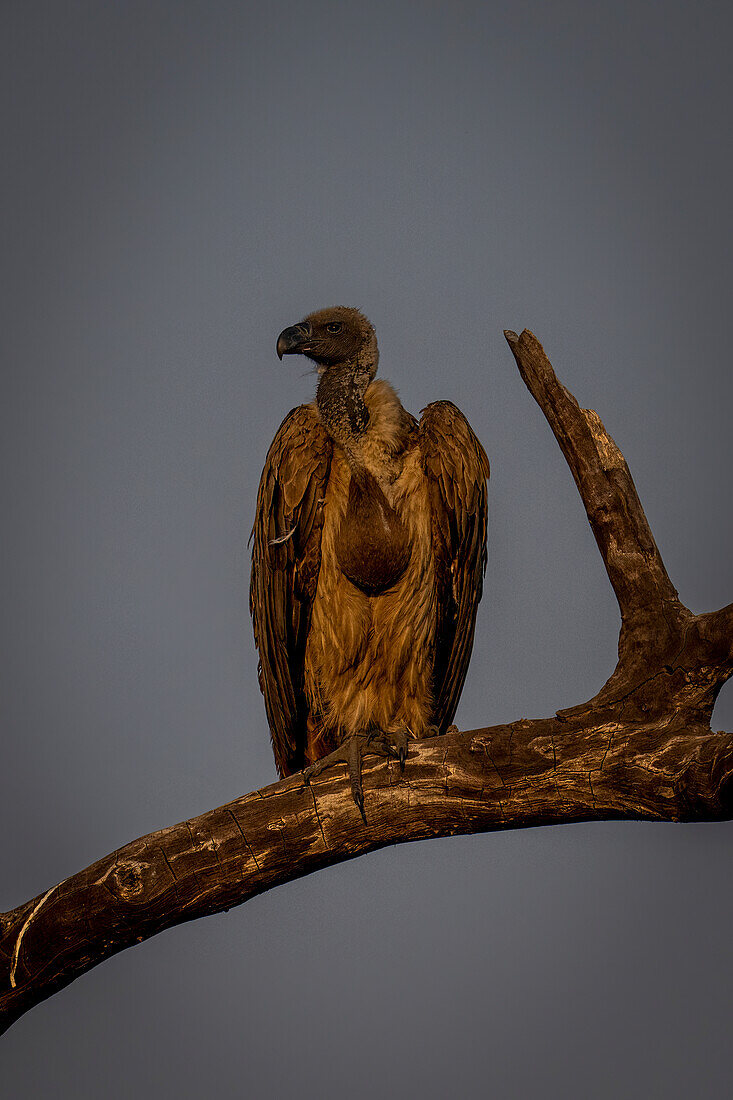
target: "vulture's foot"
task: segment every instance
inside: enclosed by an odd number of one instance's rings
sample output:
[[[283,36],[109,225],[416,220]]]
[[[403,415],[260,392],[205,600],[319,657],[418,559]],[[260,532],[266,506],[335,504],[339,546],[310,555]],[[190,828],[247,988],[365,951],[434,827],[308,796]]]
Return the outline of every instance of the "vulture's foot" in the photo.
[[[342,763],[347,763],[353,798],[366,825],[367,822],[364,807],[364,797],[362,779],[362,759],[369,754],[398,759],[400,763],[400,771],[404,772],[405,760],[408,754],[408,735],[405,729],[391,734],[373,726],[373,728],[365,732],[353,734],[346,738],[336,750],[303,770],[304,779],[306,783],[330,766]]]

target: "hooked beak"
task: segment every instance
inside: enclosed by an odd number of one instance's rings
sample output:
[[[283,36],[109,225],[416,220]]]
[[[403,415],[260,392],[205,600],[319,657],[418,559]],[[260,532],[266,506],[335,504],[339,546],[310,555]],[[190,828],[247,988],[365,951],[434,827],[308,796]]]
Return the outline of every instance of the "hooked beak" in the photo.
[[[312,334],[311,324],[305,321],[282,330],[278,338],[276,348],[277,354],[280,360],[287,354],[305,353],[308,349],[308,343]]]

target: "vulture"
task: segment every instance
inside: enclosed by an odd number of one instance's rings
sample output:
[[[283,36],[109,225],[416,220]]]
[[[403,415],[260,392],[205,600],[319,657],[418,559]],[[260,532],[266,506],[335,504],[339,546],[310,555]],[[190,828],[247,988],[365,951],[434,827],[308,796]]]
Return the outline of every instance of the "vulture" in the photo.
[[[374,327],[358,309],[340,306],[317,311],[279,333],[277,356],[300,354],[314,362],[319,376],[315,401],[295,408],[286,416],[269,450],[260,481],[253,529],[250,607],[259,659],[259,674],[278,772],[283,777],[304,769],[306,781],[332,763],[348,764],[354,798],[365,821],[360,761],[368,753],[398,758],[403,769],[409,740],[444,734],[453,720],[468,667],[486,563],[488,458],[464,415],[448,400],[427,405],[419,420],[405,410],[391,384],[377,378],[378,348]]]

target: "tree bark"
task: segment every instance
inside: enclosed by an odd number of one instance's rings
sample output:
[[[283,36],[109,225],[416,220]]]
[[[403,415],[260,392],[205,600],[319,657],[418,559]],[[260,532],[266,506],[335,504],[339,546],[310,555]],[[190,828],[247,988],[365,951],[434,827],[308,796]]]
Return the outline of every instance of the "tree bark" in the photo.
[[[306,786],[298,774],[190,820],[136,840],[0,918],[0,1030],[5,1030],[24,1012],[109,956],[176,924],[230,908],[274,886],[387,845],[433,837],[563,822],[616,819],[723,820],[733,815],[733,734],[711,732],[710,721],[716,695],[733,670],[733,607],[695,616],[681,602],[666,572],[624,459],[595,412],[583,409],[557,379],[537,339],[527,331],[505,334],[525,383],[546,416],[573,474],[621,610],[618,666],[595,697],[553,717],[452,734],[412,744],[404,775],[394,761],[368,761],[363,774],[368,825],[361,820],[344,767],[330,769]]]

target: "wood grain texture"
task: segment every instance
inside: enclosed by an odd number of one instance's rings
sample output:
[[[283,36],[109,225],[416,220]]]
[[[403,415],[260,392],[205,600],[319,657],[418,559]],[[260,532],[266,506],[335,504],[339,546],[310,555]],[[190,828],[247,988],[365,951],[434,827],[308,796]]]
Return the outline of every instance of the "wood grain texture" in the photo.
[[[306,787],[298,774],[188,821],[136,840],[0,918],[0,1027],[5,1030],[22,1013],[104,959],[171,926],[226,909],[272,887],[387,845],[434,837],[526,826],[621,818],[678,821],[723,820],[733,816],[733,735],[709,729],[716,693],[733,671],[733,606],[696,616],[681,604],[665,570],[625,462],[595,413],[583,410],[558,381],[537,339],[528,332],[506,335],[524,379],[545,414],[572,471],[621,608],[622,622],[617,669],[594,699],[551,717],[442,736],[413,744],[403,777],[396,762],[368,761],[363,774],[368,824],[362,822],[343,766],[324,773]]]

